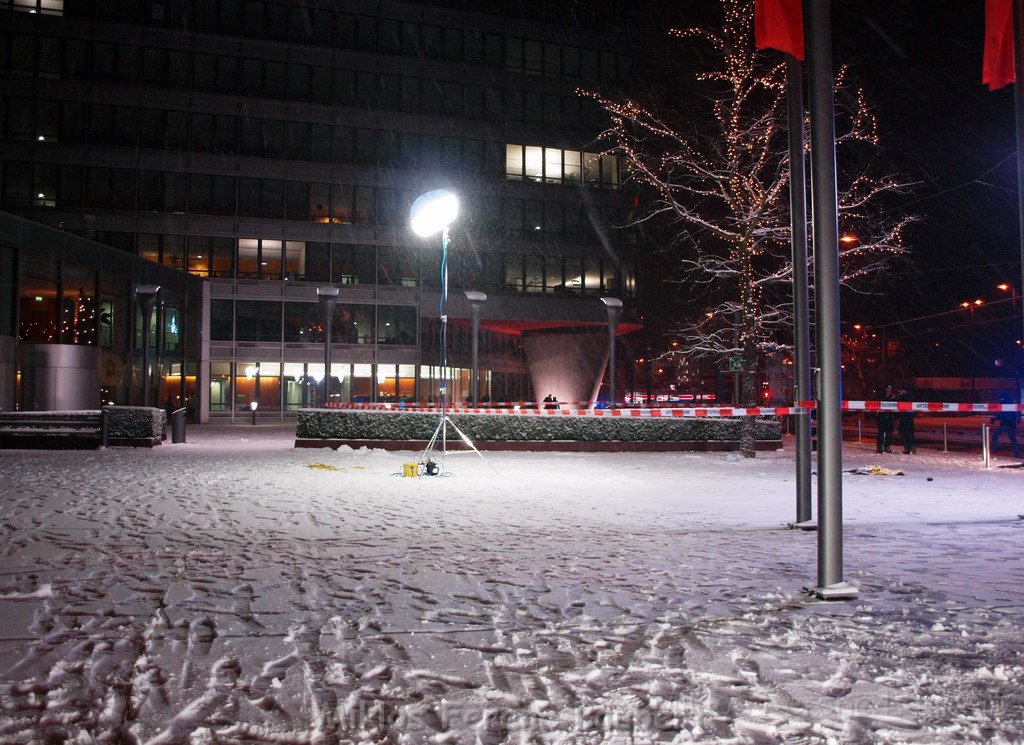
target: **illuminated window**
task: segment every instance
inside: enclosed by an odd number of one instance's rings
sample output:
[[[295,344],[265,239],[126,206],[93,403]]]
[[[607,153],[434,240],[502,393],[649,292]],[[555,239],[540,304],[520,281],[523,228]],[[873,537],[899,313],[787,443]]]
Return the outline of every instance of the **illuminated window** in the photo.
[[[619,173],[620,169],[618,156],[562,149],[506,144],[506,178],[514,180],[526,179],[551,183],[577,183],[582,180],[588,184],[610,188],[617,188],[620,181]]]
[[[523,175],[523,149],[521,145],[508,144],[506,147],[506,174],[509,179],[520,179]]]
[[[23,12],[62,16],[64,3],[63,0],[14,0],[13,5],[13,10]]]

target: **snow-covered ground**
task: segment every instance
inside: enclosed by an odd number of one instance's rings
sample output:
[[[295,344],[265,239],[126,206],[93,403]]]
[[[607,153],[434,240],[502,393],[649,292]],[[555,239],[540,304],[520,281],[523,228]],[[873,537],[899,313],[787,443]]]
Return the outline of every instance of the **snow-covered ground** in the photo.
[[[490,454],[449,456],[447,477],[411,479],[398,476],[408,452],[295,450],[288,427],[190,427],[188,445],[78,452],[0,451],[0,743],[267,743],[428,742],[443,743],[752,742],[1024,742],[1024,589],[1024,469],[982,469],[978,455],[876,455],[865,445],[847,444],[845,468],[876,464],[905,469],[905,477],[845,476],[846,578],[861,589],[856,602],[823,603],[800,594],[815,578],[816,534],[783,529],[794,514],[792,451],[764,454],[749,462],[724,454]]]

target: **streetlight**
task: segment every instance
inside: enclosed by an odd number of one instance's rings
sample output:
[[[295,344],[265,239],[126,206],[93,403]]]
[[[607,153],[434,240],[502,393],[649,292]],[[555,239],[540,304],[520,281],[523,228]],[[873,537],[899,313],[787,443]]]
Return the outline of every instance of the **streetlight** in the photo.
[[[325,330],[324,343],[325,366],[324,383],[324,404],[325,408],[330,404],[331,352],[332,322],[339,292],[338,287],[327,286],[317,288],[317,292],[320,308]]]
[[[859,238],[855,235],[850,233],[845,233],[839,238],[840,242],[849,246],[850,246],[859,242]]]
[[[258,407],[258,401],[254,400],[250,403],[251,413],[251,417],[252,425],[255,426],[256,422],[256,414]]]
[[[479,401],[479,336],[481,305],[487,301],[487,294],[477,291],[465,291],[465,295],[471,306],[472,322],[472,364],[471,383],[472,403],[474,408],[478,407]]]
[[[1011,306],[1015,315],[1016,313],[1016,292],[1014,286],[1008,283],[1004,282],[996,285],[996,288],[1005,292],[1007,291],[1011,293]]]
[[[615,360],[617,324],[623,305],[620,299],[609,297],[602,297],[601,301],[606,307],[608,319],[609,337],[609,408],[614,410],[616,405],[615,386]]]
[[[158,284],[136,285],[134,292],[135,297],[140,306],[143,319],[142,380],[143,394],[143,407],[150,407],[149,354],[149,346],[151,317],[161,288]]]

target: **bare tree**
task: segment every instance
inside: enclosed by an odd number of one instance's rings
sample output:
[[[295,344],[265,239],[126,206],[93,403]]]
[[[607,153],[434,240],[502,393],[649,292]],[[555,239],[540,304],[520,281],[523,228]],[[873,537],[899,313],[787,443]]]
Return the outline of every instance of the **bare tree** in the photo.
[[[696,28],[668,32],[683,43],[698,44],[711,51],[711,68],[695,76],[701,96],[684,112],[656,113],[633,100],[616,101],[594,92],[583,92],[602,105],[612,124],[604,134],[609,152],[622,156],[629,179],[639,188],[641,206],[633,221],[677,257],[683,291],[704,301],[672,330],[680,349],[666,355],[710,359],[721,365],[727,358],[739,358],[743,376],[742,403],[757,406],[757,374],[768,354],[789,349],[792,324],[788,135],[786,123],[784,62],[780,53],[755,51],[752,0],[721,0],[725,21],[720,29]],[[879,171],[877,121],[867,104],[862,90],[851,85],[844,69],[837,76],[837,149],[841,171],[839,221],[845,234],[841,244],[841,281],[846,286],[862,292],[893,257],[904,253],[904,232],[912,217],[883,218],[879,215],[906,186],[895,175]],[[753,421],[742,438],[741,448],[746,456],[754,457]]]

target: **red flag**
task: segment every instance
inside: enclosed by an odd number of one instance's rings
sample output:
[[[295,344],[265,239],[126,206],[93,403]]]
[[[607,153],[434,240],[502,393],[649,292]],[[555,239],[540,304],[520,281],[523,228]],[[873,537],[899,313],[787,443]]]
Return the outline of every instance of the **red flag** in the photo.
[[[985,39],[982,82],[988,85],[990,90],[995,90],[1015,81],[1013,15],[1013,0],[985,0]]]
[[[804,60],[804,39],[802,15],[802,0],[755,0],[755,44],[758,49],[772,48],[786,52],[801,60]]]

